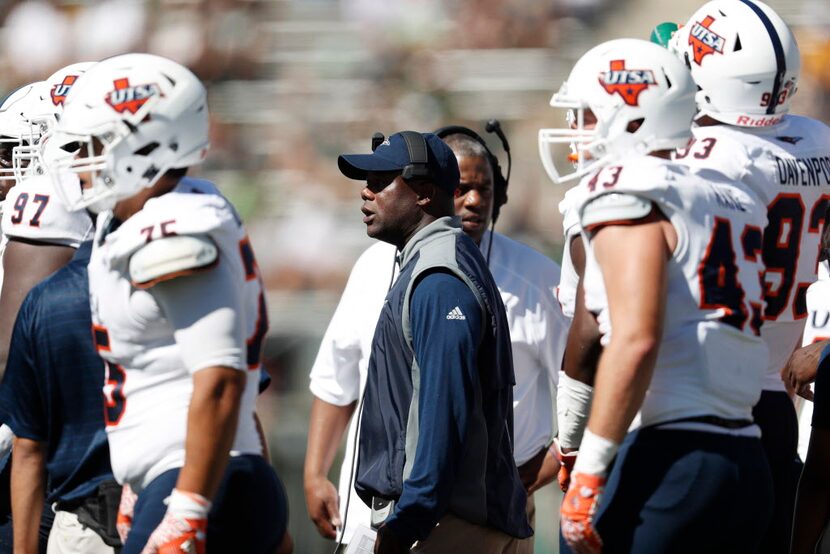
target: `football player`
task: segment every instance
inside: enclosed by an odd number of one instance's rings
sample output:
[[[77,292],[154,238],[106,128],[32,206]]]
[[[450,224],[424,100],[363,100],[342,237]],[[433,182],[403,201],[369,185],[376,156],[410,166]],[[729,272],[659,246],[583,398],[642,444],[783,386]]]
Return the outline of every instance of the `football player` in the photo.
[[[565,493],[569,485],[570,473],[575,462],[591,403],[595,370],[602,349],[599,329],[595,318],[585,307],[582,281],[585,265],[585,253],[578,211],[588,192],[584,185],[578,184],[567,191],[559,207],[563,217],[564,245],[561,278],[557,288],[557,296],[564,314],[571,320],[557,394],[558,435],[554,442],[554,451],[561,464],[558,478],[560,487]],[[569,129],[544,128],[539,131],[539,150],[543,166],[554,184],[564,184],[585,175],[593,162],[591,154],[576,145],[589,137],[596,125],[596,118],[591,110],[574,110],[579,106],[568,100],[561,90],[552,96],[550,106],[566,110]],[[551,146],[567,142],[572,150],[568,159],[572,170],[558,170],[554,152]],[[560,535],[560,549],[567,547]]]
[[[599,45],[578,61],[560,92],[560,99],[570,101],[576,114],[575,148],[593,160],[581,183],[587,193],[578,210],[586,254],[583,284],[586,308],[597,316],[604,346],[596,373],[591,411],[561,511],[562,532],[570,545],[579,552],[617,551],[622,552],[679,552],[752,551],[759,541],[770,511],[769,475],[759,438],[760,430],[752,422],[752,408],[759,396],[767,348],[760,336],[762,304],[760,247],[766,219],[764,204],[748,186],[713,175],[704,180],[670,159],[672,151],[690,141],[696,86],[684,65],[663,48],[645,41],[621,39]],[[597,119],[595,130],[587,133],[582,124],[587,109]]]
[[[91,63],[78,63],[61,69],[45,80],[21,87],[12,93],[0,106],[0,197],[7,208],[2,223],[3,234],[0,240],[0,255],[4,262],[0,272],[0,280],[3,284],[0,300],[0,374],[4,368],[12,325],[22,300],[33,285],[66,263],[84,239],[92,238],[92,221],[85,212],[70,212],[53,193],[51,179],[42,175],[42,162],[38,155],[41,144],[54,124],[62,106],[62,97],[54,95],[53,91],[64,94]],[[48,534],[52,513],[44,511],[43,532]],[[1,441],[0,450],[5,457],[12,443],[8,441]],[[12,437],[11,430],[5,425],[1,425],[0,435]],[[4,471],[0,479],[7,480],[10,472]]]
[[[286,530],[287,508],[285,493],[276,474],[262,456],[254,415],[262,346],[267,328],[267,314],[261,278],[244,226],[230,203],[209,182],[185,177],[188,168],[202,162],[208,149],[208,111],[204,86],[188,69],[167,59],[147,54],[128,54],[107,59],[90,69],[67,96],[61,120],[48,146],[51,172],[68,205],[97,212],[96,234],[89,269],[91,307],[96,347],[106,363],[105,414],[113,471],[119,482],[129,484],[138,495],[123,553],[203,552],[206,542],[220,552],[289,552],[293,546]],[[81,186],[60,177],[65,170],[78,174]]]
[[[2,221],[3,240],[8,242],[2,252],[3,266],[3,285],[0,294],[0,359],[5,360],[11,329],[21,303],[26,294],[35,284],[67,263],[83,241],[92,237],[93,227],[91,219],[85,211],[69,211],[54,194],[52,180],[44,173],[39,154],[41,143],[54,126],[61,111],[63,98],[68,89],[92,63],[84,62],[62,68],[44,81],[22,87],[8,99],[0,109],[0,136],[4,137],[0,151],[0,180],[4,185],[5,198]]]
[[[770,354],[762,396],[752,415],[762,429],[762,439],[773,475],[776,499],[774,517],[764,544],[764,552],[785,552],[791,527],[796,482],[800,465],[796,452],[798,437],[796,412],[779,374],[791,352],[800,345],[807,314],[805,299],[807,288],[816,280],[820,233],[830,200],[830,127],[816,120],[787,113],[798,85],[800,58],[796,39],[781,17],[768,6],[755,0],[714,0],[703,5],[673,37],[668,46],[687,64],[700,91],[696,95],[698,110],[692,146],[679,151],[675,158],[703,177],[713,170],[749,185],[765,199],[769,221],[764,233],[762,256],[766,271],[762,336],[768,344]]]

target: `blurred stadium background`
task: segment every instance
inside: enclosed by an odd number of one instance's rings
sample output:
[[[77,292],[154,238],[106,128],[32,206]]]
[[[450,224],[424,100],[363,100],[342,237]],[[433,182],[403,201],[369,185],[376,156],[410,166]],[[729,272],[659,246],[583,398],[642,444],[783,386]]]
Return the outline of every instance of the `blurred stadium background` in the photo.
[[[499,117],[511,143],[514,164],[507,205],[499,222],[499,230],[532,245],[558,261],[561,257],[561,220],[557,207],[564,191],[548,182],[537,156],[537,128],[562,125],[561,115],[548,108],[548,101],[578,57],[597,42],[618,37],[646,37],[658,21],[684,21],[702,1],[686,0],[303,0],[0,1],[0,93],[42,78],[70,62],[94,60],[129,51],[150,51],[187,64],[207,83],[212,114],[212,152],[199,174],[218,183],[245,216],[269,292],[270,331],[266,348],[267,368],[275,382],[260,402],[260,411],[269,435],[274,463],[288,489],[291,505],[290,527],[298,553],[330,552],[333,545],[320,539],[306,515],[301,482],[310,396],[307,377],[316,349],[354,260],[370,242],[361,223],[359,185],[340,176],[335,160],[338,153],[369,151],[369,139],[375,130],[389,133],[406,128],[427,131],[452,122],[467,125],[483,134],[484,120]],[[825,0],[767,0],[796,30],[802,53],[802,75],[794,111],[830,121],[830,7]],[[556,514],[560,496],[549,486],[537,496],[537,552],[556,552]],[[487,137],[493,151],[507,163],[497,138]]]

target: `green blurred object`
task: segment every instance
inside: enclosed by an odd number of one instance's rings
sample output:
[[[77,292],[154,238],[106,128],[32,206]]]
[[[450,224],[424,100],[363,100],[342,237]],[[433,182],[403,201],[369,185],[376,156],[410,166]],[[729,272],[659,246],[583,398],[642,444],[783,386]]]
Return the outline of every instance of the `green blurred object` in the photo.
[[[673,35],[678,30],[679,26],[675,23],[671,22],[664,22],[657,25],[653,30],[650,37],[650,41],[664,47],[668,47],[669,42]]]

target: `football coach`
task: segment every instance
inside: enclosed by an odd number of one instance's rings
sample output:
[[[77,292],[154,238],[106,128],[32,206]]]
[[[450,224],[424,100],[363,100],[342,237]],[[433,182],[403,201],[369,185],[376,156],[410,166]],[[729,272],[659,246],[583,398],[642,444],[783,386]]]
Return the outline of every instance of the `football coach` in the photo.
[[[361,192],[363,218],[369,236],[396,245],[401,274],[388,293],[374,334],[361,420],[355,488],[360,498],[372,508],[372,525],[378,529],[375,553],[468,551],[480,554],[520,551],[532,531],[526,518],[526,495],[513,460],[512,391],[514,381],[508,325],[501,297],[478,247],[462,230],[454,212],[454,194],[459,182],[459,170],[453,150],[434,134],[405,131],[373,141],[373,154],[340,155],[338,165],[345,177],[366,182]]]

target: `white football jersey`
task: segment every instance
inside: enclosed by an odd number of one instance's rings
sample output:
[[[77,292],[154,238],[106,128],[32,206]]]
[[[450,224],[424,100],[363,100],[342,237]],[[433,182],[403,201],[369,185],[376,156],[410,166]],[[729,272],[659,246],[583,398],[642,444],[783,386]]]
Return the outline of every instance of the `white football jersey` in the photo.
[[[210,182],[186,178],[171,192],[148,200],[143,209],[115,229],[109,213],[100,214],[89,269],[93,329],[98,350],[106,362],[105,412],[112,467],[116,479],[140,490],[161,473],[184,464],[186,424],[192,389],[192,373],[203,367],[222,365],[249,372],[231,454],[262,452],[254,421],[254,412],[259,378],[261,345],[267,329],[267,313],[259,273],[244,227],[232,206]],[[204,271],[214,272],[224,263],[234,282],[213,294],[228,299],[240,334],[232,349],[217,354],[201,367],[188,367],[184,360],[193,353],[184,348],[174,335],[183,331],[174,327],[163,311],[152,288],[139,288],[131,282],[128,266],[131,256],[148,242],[172,235],[208,235],[219,251],[217,265]],[[200,344],[205,351],[213,349],[215,338],[206,334]],[[204,316],[196,306],[194,320]]]
[[[765,231],[763,258],[766,268],[766,285],[763,336],[769,345],[770,355],[764,386],[766,390],[785,390],[780,377],[780,370],[801,339],[807,314],[805,298],[808,286],[816,280],[820,233],[827,209],[830,205],[830,127],[814,119],[787,114],[781,123],[772,127],[752,129],[721,125],[694,128],[695,141],[689,148],[678,152],[676,158],[702,176],[713,169],[733,180],[739,180],[755,190],[767,203],[769,223]]]
[[[77,249],[81,243],[92,238],[94,233],[93,221],[85,210],[71,211],[63,204],[59,195],[55,193],[53,180],[47,175],[38,175],[25,178],[10,190],[4,202],[2,218],[2,230],[7,237],[72,247]]]
[[[584,201],[588,194],[587,189],[583,186],[577,185],[568,190],[559,205],[559,210],[563,217],[564,245],[560,277],[557,289],[557,298],[561,306],[563,314],[569,319],[573,319],[579,278],[570,255],[570,244],[572,239],[581,232],[578,209]]]
[[[767,348],[760,335],[762,316],[761,255],[762,230],[767,221],[763,203],[744,184],[700,179],[678,164],[648,155],[603,169],[582,181],[591,194],[580,210],[582,225],[586,229],[585,206],[601,202],[610,208],[630,195],[651,201],[670,221],[677,233],[677,247],[668,263],[666,308],[663,335],[652,380],[640,412],[641,425],[650,425],[697,416],[710,415],[731,419],[752,420],[751,409],[760,396],[762,378],[767,358]],[[590,248],[587,253],[584,283],[587,309],[597,314],[604,345],[612,333],[602,272]]]

